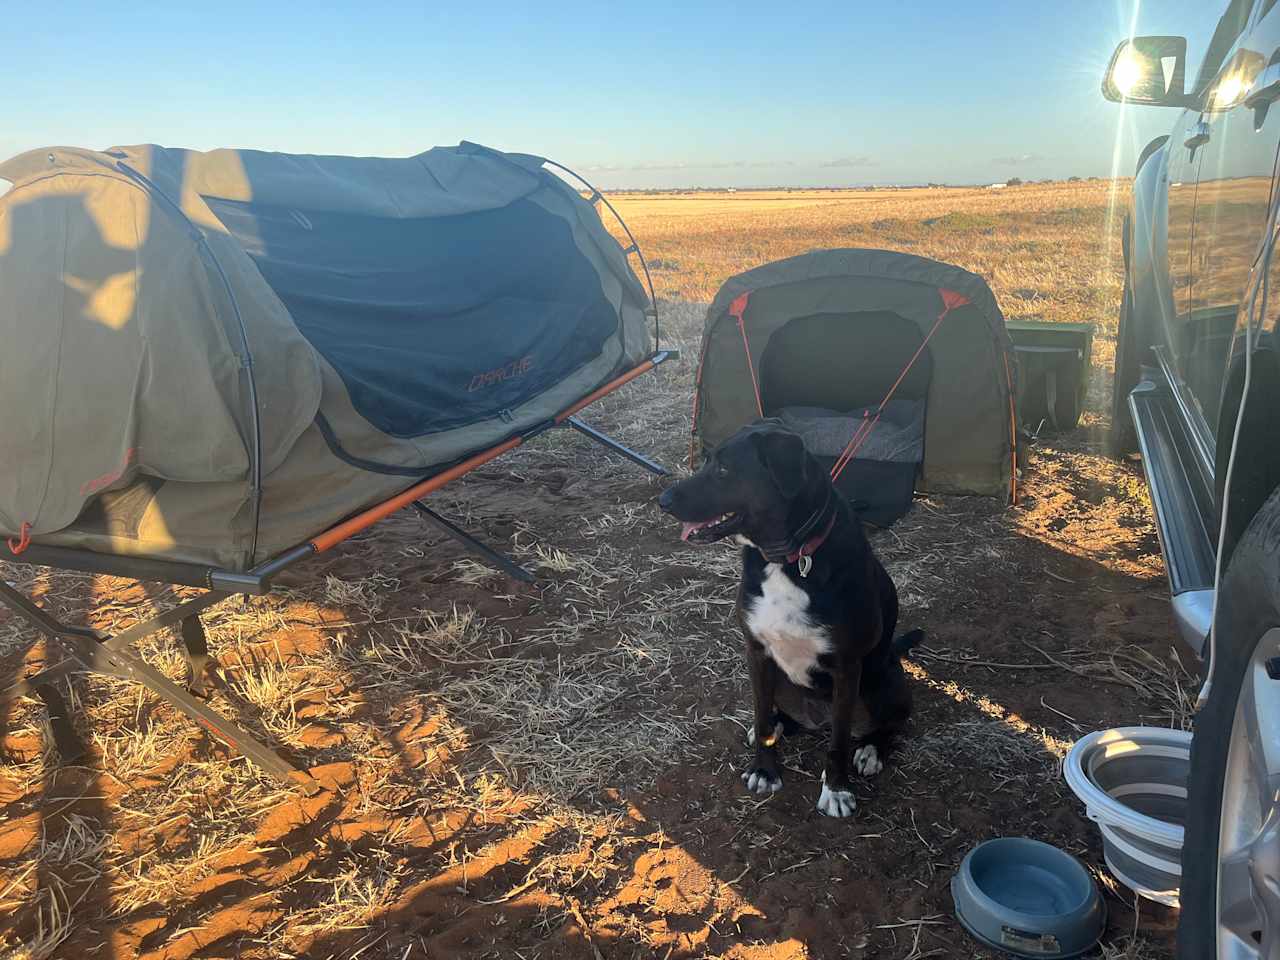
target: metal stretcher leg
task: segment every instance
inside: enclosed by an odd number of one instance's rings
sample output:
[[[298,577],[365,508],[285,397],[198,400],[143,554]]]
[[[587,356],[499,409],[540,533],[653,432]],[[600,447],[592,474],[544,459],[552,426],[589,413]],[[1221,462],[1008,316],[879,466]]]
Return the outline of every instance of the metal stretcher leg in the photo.
[[[412,505],[424,519],[432,523],[449,536],[477,555],[515,579],[527,583],[535,583],[535,577],[507,557],[489,547],[467,533],[420,501],[414,501]]]
[[[64,762],[74,762],[84,754],[84,745],[74,729],[65,699],[53,683],[43,683],[33,687],[32,694],[40,699],[45,706],[57,752]]]
[[[43,632],[70,658],[17,682],[0,693],[0,700],[17,695],[37,695],[48,704],[57,739],[56,714],[66,715],[60,697],[49,700],[50,683],[79,667],[89,672],[139,682],[248,758],[265,772],[283,782],[301,786],[309,792],[317,790],[314,781],[238,725],[231,722],[160,673],[129,648],[137,640],[171,625],[183,624],[184,643],[188,639],[189,621],[197,620],[200,611],[226,598],[228,594],[211,591],[111,637],[90,629],[70,626],[64,624],[0,579],[0,600]],[[199,630],[199,645],[204,648],[203,628]]]
[[[637,464],[658,476],[669,476],[669,471],[659,464],[632,450],[606,434],[591,427],[574,415],[563,422],[570,427],[609,450],[616,453]]]
[[[193,615],[181,620],[180,630],[188,671],[187,685],[189,690],[199,696],[208,694],[209,683],[213,678],[213,665],[209,656],[205,632],[198,615]]]

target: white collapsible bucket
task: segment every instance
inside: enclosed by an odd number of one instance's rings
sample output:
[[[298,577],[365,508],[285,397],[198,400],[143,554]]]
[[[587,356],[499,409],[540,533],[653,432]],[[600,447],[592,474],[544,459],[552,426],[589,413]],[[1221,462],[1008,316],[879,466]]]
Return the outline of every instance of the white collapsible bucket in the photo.
[[[1147,900],[1178,906],[1190,755],[1191,733],[1182,731],[1148,727],[1124,727],[1088,734],[1074,745],[1063,762],[1065,779],[1073,792],[1085,803],[1087,816],[1100,826],[1106,865],[1116,878]]]

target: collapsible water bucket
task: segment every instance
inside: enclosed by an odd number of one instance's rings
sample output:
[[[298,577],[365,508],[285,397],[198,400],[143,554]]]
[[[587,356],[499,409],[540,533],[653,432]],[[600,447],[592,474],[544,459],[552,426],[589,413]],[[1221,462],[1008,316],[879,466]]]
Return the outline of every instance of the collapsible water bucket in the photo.
[[[1147,900],[1178,906],[1190,755],[1190,732],[1150,727],[1125,727],[1091,733],[1075,743],[1064,761],[1064,774],[1070,788],[1086,805],[1086,815],[1098,824],[1102,835],[1105,861],[1112,875]]]

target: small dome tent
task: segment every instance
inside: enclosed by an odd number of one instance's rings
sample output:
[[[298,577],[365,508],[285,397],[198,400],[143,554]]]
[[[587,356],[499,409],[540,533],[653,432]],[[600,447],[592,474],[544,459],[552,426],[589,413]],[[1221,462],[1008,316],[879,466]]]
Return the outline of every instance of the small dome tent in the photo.
[[[230,150],[203,153],[145,145],[100,152],[69,148],[31,151],[0,165],[0,177],[14,184],[0,199],[0,477],[0,535],[43,546],[245,570],[344,519],[478,454],[560,421],[652,355],[649,298],[594,206],[539,158],[465,143],[401,159],[313,156]]]
[[[848,461],[838,473],[838,486],[873,523],[888,524],[908,510],[914,490],[1016,497],[1016,398],[1013,350],[997,303],[981,276],[919,256],[876,250],[824,250],[770,263],[728,279],[707,312],[694,403],[694,454],[711,449],[758,416],[780,418],[803,436],[810,451],[831,468]]]

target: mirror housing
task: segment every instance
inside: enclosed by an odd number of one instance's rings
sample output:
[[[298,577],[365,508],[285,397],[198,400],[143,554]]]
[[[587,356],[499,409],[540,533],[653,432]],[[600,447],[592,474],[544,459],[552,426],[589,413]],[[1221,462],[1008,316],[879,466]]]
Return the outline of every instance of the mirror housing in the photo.
[[[1186,38],[1170,36],[1139,36],[1124,40],[1117,47],[1112,57],[1103,80],[1102,91],[1105,98],[1114,102],[1183,107],[1189,102],[1185,92]]]

